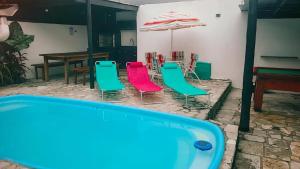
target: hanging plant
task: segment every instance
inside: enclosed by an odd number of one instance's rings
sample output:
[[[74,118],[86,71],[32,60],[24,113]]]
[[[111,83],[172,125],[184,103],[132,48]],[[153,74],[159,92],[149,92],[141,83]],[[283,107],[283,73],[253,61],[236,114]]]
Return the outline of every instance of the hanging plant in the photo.
[[[4,42],[0,42],[0,86],[2,86],[14,83],[21,83],[25,81],[26,77],[26,72],[28,69],[23,61],[27,60],[26,55],[26,53],[22,53],[22,50],[27,49],[34,39],[34,35],[28,35],[24,34],[21,25],[17,22],[12,22],[9,26],[10,31],[10,35],[8,39]]]

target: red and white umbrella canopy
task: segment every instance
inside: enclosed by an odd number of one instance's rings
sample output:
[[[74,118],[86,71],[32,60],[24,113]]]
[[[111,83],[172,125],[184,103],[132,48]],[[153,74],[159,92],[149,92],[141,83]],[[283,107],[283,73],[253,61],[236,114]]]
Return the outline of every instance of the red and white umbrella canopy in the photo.
[[[187,28],[195,27],[200,26],[206,26],[206,24],[202,23],[198,18],[192,17],[191,17],[188,15],[172,11],[155,18],[154,17],[151,21],[144,23],[144,25],[139,29],[142,31],[158,31],[173,30]]]
[[[191,17],[189,15],[171,11],[158,17],[154,18],[150,21],[145,23],[144,24],[140,29],[140,31],[162,31],[171,30],[171,53],[172,55],[173,47],[173,30],[181,29],[186,28],[190,28],[200,26],[206,26],[206,24],[202,23],[199,18]]]

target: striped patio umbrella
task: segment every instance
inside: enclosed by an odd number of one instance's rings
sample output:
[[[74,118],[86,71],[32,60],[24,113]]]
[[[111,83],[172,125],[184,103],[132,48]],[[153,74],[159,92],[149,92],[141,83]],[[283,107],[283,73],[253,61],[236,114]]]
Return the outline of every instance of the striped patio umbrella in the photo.
[[[152,19],[152,20],[145,23],[144,24],[140,29],[142,31],[162,31],[171,30],[171,53],[173,49],[173,30],[188,28],[190,28],[200,26],[206,26],[206,24],[202,23],[201,23],[199,19],[194,17],[191,17],[188,15],[176,12],[171,11],[158,17]]]

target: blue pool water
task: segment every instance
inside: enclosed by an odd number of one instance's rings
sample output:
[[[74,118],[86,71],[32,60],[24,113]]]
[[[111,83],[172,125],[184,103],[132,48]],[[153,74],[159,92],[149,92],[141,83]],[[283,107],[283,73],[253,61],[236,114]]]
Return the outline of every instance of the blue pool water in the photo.
[[[221,130],[213,124],[203,121],[147,110],[109,104],[58,98],[22,95],[14,96],[0,97],[0,159],[5,160],[9,160],[30,167],[44,169],[208,169],[213,169],[218,168],[223,156],[224,150],[224,138]],[[194,143],[198,140],[209,141],[212,145],[212,149],[207,151],[202,151],[195,148]]]

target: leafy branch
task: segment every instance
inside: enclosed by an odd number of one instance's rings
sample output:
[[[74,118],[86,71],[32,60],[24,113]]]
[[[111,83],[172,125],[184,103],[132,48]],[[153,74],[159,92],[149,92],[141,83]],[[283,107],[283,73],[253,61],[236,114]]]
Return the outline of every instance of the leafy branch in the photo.
[[[26,57],[26,53],[22,53],[21,51],[28,48],[30,44],[31,43],[32,43],[34,39],[34,35],[28,35],[24,34],[21,25],[17,22],[12,22],[9,26],[10,32],[10,36],[7,41],[1,42],[0,43],[0,86],[2,86],[14,83],[21,83],[25,81],[26,79],[26,72],[28,69],[24,63],[27,59]]]

